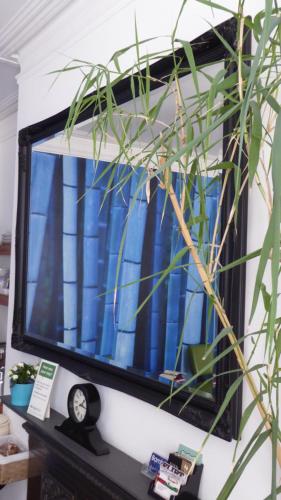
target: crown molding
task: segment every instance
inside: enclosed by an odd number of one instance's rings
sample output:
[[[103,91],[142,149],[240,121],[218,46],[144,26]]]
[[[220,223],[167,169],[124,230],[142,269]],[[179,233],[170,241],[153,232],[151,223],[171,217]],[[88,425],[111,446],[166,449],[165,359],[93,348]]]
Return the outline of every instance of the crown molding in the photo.
[[[4,57],[9,57],[14,53],[16,53],[43,29],[67,7],[72,3],[73,5],[73,0],[27,0],[17,12],[10,20],[0,31],[0,54]]]
[[[11,114],[16,112],[17,111],[18,103],[18,96],[17,91],[16,93],[9,95],[5,98],[1,100],[0,101],[0,120],[2,120]]]
[[[19,62],[16,59],[12,58],[8,58],[0,56],[0,64],[5,64],[13,66],[19,66]]]

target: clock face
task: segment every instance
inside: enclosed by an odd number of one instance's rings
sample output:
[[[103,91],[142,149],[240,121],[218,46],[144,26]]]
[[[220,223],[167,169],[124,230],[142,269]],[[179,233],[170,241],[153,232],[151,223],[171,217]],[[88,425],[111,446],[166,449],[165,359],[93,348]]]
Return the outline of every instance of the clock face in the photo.
[[[100,398],[97,389],[91,384],[86,383],[84,384],[78,384],[72,387],[69,393],[68,398],[68,410],[70,419],[73,423],[81,426],[85,426],[94,425],[98,419],[100,414],[101,409]]]
[[[87,410],[87,403],[86,398],[84,394],[81,390],[82,389],[76,389],[73,395],[73,413],[75,417],[76,421],[80,423],[83,422],[86,416]]]

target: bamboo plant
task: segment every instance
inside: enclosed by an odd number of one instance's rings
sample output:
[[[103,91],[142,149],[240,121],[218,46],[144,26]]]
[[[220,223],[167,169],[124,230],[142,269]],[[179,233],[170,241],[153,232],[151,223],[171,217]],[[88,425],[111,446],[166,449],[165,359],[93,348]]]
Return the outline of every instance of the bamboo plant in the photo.
[[[277,483],[276,462],[281,465],[279,413],[280,372],[279,363],[281,350],[280,321],[278,310],[280,259],[281,184],[278,170],[281,151],[280,58],[281,36],[281,11],[275,0],[265,0],[264,9],[251,20],[244,11],[244,0],[239,0],[237,12],[232,11],[219,3],[208,0],[196,0],[214,9],[223,10],[237,19],[237,49],[233,50],[219,33],[213,28],[228,52],[227,61],[237,69],[229,78],[221,68],[211,80],[209,90],[201,90],[199,80],[202,75],[207,76],[207,65],[197,66],[190,42],[177,38],[177,26],[182,13],[189,5],[184,1],[166,51],[141,53],[143,45],[147,48],[149,40],[139,41],[137,27],[135,43],[114,53],[107,66],[76,60],[61,71],[82,70],[82,80],[71,105],[65,133],[70,140],[80,114],[90,105],[94,108],[92,132],[93,156],[98,161],[102,145],[111,140],[118,144],[119,153],[104,171],[112,171],[104,197],[114,189],[121,193],[128,181],[141,169],[134,202],[142,189],[146,189],[147,203],[150,199],[150,185],[153,178],[158,180],[158,189],[164,189],[166,200],[170,200],[187,249],[190,253],[211,303],[224,327],[208,350],[212,351],[223,337],[228,337],[230,346],[223,355],[234,351],[241,374],[230,387],[212,427],[203,442],[203,447],[230,400],[244,381],[248,385],[252,395],[252,401],[242,415],[239,435],[243,432],[254,410],[259,409],[260,424],[238,457],[239,438],[235,452],[234,466],[219,495],[220,500],[228,498],[248,463],[269,438],[272,443],[272,484],[269,498],[275,499],[281,490]],[[268,225],[261,247],[224,267],[221,263],[221,257],[229,229],[237,220],[240,196],[247,187],[259,189],[268,215]],[[246,334],[234,331],[215,284],[218,274],[245,264],[254,258],[258,263],[250,316],[250,325]],[[207,219],[204,185],[200,191],[200,216],[193,215],[190,203],[192,185],[187,174],[200,176],[204,173],[225,171],[218,213],[209,252],[203,259],[199,241],[195,246],[190,230],[191,222],[200,224],[203,230]],[[174,54],[179,47],[184,48],[195,91],[188,99],[183,97],[180,68],[175,57],[173,71],[163,83],[163,91],[156,102],[151,103],[151,85],[150,64],[170,53]],[[237,116],[236,127],[225,137],[230,153],[230,161],[217,160],[210,165],[209,154],[214,146],[215,133],[230,116]],[[139,90],[138,104],[129,109],[115,101],[114,86],[125,77],[130,78],[133,101],[137,99],[134,91],[137,77]],[[227,185],[233,175],[235,179],[235,194],[229,218],[219,243],[217,244],[221,208]],[[163,123],[160,116],[166,101],[172,95],[175,101],[175,115],[170,123]],[[161,271],[147,300],[149,300],[161,282],[178,264],[176,256],[167,268]],[[243,42],[247,29],[252,35],[256,48],[252,56],[243,55]],[[175,193],[171,174],[176,163],[181,177],[181,188],[179,194]],[[124,234],[121,240],[115,283],[115,295],[118,295],[119,273],[125,238]],[[122,56],[130,51],[135,51],[135,63],[123,69]],[[122,161],[131,166],[130,172],[116,178],[116,166]],[[255,352],[261,344],[265,350],[262,363],[255,364]],[[251,344],[251,353],[246,358],[240,347],[242,339]],[[173,387],[169,396],[163,403],[190,384],[190,380],[178,388]],[[141,140],[145,131],[152,137],[143,147]],[[242,155],[247,157],[247,166],[241,177]],[[259,328],[251,329],[251,323],[259,318]],[[210,364],[215,365],[218,359],[215,354]],[[93,182],[98,182],[103,173]],[[271,277],[266,281],[266,272]],[[141,303],[137,313],[143,308]]]

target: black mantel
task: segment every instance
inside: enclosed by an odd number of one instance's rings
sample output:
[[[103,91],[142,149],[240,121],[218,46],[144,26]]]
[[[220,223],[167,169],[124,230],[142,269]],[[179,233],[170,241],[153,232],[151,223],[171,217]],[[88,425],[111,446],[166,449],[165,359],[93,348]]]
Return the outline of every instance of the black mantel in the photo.
[[[140,473],[141,463],[109,444],[110,455],[97,456],[74,442],[55,429],[55,425],[60,425],[65,417],[52,409],[50,417],[43,422],[27,413],[27,408],[12,406],[9,395],[2,398],[4,404],[25,420],[23,427],[29,434],[29,447],[32,454],[42,461],[42,475],[29,480],[28,489],[28,500],[151,500],[151,496],[147,493],[149,486],[150,480]],[[189,481],[189,492],[177,497],[183,499],[196,499],[198,488],[193,482],[191,477]]]

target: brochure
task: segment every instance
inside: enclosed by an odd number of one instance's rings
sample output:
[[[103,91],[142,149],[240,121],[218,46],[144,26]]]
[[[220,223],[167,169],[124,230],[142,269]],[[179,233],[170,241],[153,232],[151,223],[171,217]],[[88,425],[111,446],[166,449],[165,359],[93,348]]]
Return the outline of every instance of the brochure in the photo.
[[[50,399],[51,392],[59,365],[45,360],[41,360],[41,361],[35,382],[29,405],[27,412],[41,420],[49,417]]]

